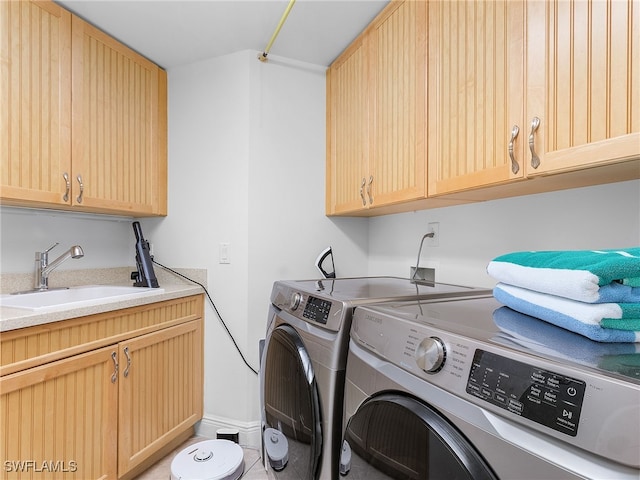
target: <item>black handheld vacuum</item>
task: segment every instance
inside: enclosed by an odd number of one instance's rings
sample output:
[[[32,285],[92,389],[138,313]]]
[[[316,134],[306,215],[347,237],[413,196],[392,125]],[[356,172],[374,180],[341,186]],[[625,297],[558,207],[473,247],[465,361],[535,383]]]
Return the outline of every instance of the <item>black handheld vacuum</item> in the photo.
[[[159,284],[155,275],[148,241],[144,239],[140,223],[136,221],[137,222],[133,222],[133,228],[136,239],[136,257],[137,271],[131,273],[131,278],[134,282],[133,286],[138,287],[147,287],[158,288]]]

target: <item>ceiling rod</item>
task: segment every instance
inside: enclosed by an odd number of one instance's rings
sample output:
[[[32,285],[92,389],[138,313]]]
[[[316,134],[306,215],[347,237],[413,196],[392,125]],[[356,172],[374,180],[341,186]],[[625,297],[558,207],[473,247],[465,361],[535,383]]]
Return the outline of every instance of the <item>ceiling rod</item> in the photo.
[[[262,53],[258,55],[258,59],[263,62],[267,62],[267,57],[272,46],[283,25],[286,20],[288,15],[296,0],[290,0],[290,1],[277,26],[272,36],[265,49]]]

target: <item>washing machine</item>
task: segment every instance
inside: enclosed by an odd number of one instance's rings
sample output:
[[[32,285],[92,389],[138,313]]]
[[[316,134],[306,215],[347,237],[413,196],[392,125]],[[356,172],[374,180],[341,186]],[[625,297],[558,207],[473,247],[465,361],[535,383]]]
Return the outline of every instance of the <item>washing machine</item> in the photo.
[[[394,277],[368,277],[276,282],[273,286],[265,341],[261,358],[260,380],[262,436],[262,457],[266,468],[278,479],[315,480],[329,480],[338,478],[338,461],[340,449],[344,383],[350,324],[353,310],[356,306],[402,299],[421,299],[425,302],[451,297],[488,294],[486,290],[439,283],[416,283],[406,279]]]
[[[356,308],[352,322],[346,374],[343,442],[339,467],[346,480],[411,479],[529,480],[606,479],[640,479],[640,352],[637,344],[603,344],[503,307],[492,298],[454,300],[430,303],[410,302]]]

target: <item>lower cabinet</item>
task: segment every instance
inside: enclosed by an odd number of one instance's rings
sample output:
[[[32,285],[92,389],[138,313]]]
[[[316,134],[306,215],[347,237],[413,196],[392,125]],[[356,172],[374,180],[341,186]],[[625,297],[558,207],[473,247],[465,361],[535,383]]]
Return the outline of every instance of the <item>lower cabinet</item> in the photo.
[[[119,415],[118,420],[118,471],[121,476],[138,466],[166,444],[170,438],[192,426],[202,418],[203,379],[202,362],[202,321],[198,320],[123,342],[119,345],[120,373],[118,392]]]
[[[9,479],[112,479],[117,478],[118,379],[116,371],[117,349],[112,346],[96,350],[0,378],[0,423],[2,430],[0,449],[2,460],[0,478]]]
[[[0,380],[0,479],[14,480],[31,479],[107,479],[130,478],[145,468],[154,455],[192,429],[194,424],[202,418],[203,400],[203,302],[201,294],[184,301],[174,300],[155,307],[140,307],[119,311],[110,317],[103,314],[85,323],[87,332],[95,324],[100,324],[112,334],[105,336],[121,341],[3,375]],[[77,327],[77,318],[67,327],[55,325],[26,328],[23,336],[16,332],[8,332],[1,345],[2,350],[19,352],[21,343],[27,351],[32,338],[37,337],[43,345]],[[123,318],[141,325],[140,317],[158,318],[158,324],[132,330],[128,333],[117,331],[116,324],[127,325],[118,321],[110,324],[110,320]],[[34,358],[58,358],[58,350]],[[84,345],[76,341],[67,351],[76,350]],[[3,367],[10,370],[13,365],[3,360]],[[94,341],[85,345],[94,345],[100,341]]]

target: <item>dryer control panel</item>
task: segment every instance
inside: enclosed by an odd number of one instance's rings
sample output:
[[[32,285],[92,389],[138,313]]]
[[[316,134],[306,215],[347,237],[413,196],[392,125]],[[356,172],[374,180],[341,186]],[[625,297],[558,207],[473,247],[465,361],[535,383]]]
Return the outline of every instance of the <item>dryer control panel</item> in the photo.
[[[571,436],[576,436],[586,385],[584,381],[539,368],[493,353],[478,349],[475,353],[466,387],[468,393],[510,412]]]
[[[304,309],[303,316],[305,318],[322,324],[326,324],[328,320],[330,310],[332,305],[330,301],[319,298],[309,295]]]

